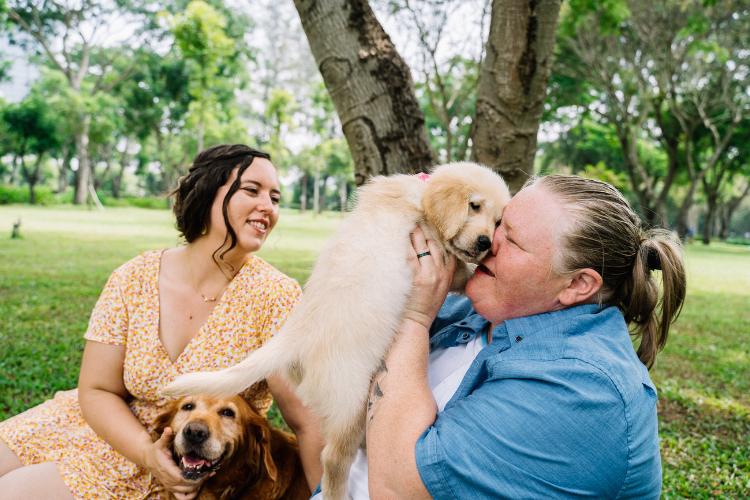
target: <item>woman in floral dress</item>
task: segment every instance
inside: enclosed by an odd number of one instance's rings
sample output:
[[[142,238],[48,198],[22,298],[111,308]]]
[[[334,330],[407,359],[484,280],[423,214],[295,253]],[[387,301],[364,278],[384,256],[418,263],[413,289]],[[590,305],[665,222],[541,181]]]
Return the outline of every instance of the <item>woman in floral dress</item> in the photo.
[[[174,435],[166,432],[156,443],[151,438],[152,423],[171,401],[158,391],[182,373],[225,369],[239,362],[276,332],[300,297],[300,285],[255,256],[278,219],[280,194],[277,174],[267,155],[243,145],[222,145],[204,150],[195,157],[189,173],[173,192],[177,226],[188,243],[181,247],[144,253],[115,270],[95,306],[88,327],[78,389],[57,393],[54,398],[0,424],[0,498],[91,499],[160,499],[165,488],[181,499],[194,499],[200,487],[184,481],[168,449]],[[298,436],[307,481],[315,488],[322,472],[318,457],[323,446],[314,416],[303,406],[283,380],[275,377],[247,389],[242,395],[264,414],[274,397],[285,419]]]

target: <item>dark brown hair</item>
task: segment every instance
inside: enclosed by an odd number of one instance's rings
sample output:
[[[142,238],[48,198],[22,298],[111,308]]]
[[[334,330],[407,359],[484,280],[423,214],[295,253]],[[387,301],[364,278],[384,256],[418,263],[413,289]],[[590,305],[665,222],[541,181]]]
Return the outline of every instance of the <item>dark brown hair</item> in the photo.
[[[195,156],[187,174],[179,179],[177,188],[167,194],[174,197],[173,211],[176,217],[176,227],[189,244],[200,236],[210,217],[210,213],[217,191],[227,183],[234,169],[238,168],[237,175],[224,198],[222,211],[227,232],[223,243],[213,254],[214,261],[219,265],[215,255],[231,240],[231,245],[220,254],[219,259],[226,263],[222,257],[236,246],[237,238],[228,218],[227,207],[231,198],[239,188],[244,171],[250,166],[257,156],[270,161],[270,155],[241,144],[228,145],[224,144],[204,149]]]
[[[572,175],[551,175],[530,180],[527,185],[537,185],[556,198],[571,217],[571,225],[559,234],[561,251],[556,257],[555,268],[560,275],[587,268],[597,271],[603,279],[600,300],[616,306],[621,310],[634,338],[641,339],[637,354],[640,360],[650,369],[667,340],[669,328],[679,315],[686,295],[686,279],[682,245],[672,232],[664,230],[643,230],[641,221],[622,194],[608,183]],[[658,284],[652,275],[653,270],[660,270],[662,282],[661,298]]]

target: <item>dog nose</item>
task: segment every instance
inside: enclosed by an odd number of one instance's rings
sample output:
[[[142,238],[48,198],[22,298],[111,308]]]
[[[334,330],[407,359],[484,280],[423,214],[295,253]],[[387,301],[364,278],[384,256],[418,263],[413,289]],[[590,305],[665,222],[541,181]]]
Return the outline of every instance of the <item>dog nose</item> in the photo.
[[[478,251],[484,251],[490,248],[492,243],[490,238],[486,235],[482,235],[478,237],[476,247]]]
[[[183,433],[187,441],[192,444],[199,444],[207,440],[210,434],[208,426],[206,424],[199,422],[191,422],[184,429]]]

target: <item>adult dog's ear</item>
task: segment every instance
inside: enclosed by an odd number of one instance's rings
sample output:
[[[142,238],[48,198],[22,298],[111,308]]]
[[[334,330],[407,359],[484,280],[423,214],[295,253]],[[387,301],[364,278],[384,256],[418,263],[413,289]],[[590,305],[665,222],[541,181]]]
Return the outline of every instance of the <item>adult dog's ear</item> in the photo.
[[[255,431],[257,455],[265,468],[270,479],[275,482],[277,478],[277,469],[271,453],[271,447],[272,435],[270,426],[266,420],[261,418],[261,420],[253,425]]]
[[[156,419],[153,424],[153,429],[151,433],[151,436],[154,441],[156,441],[160,438],[163,433],[165,428],[169,427],[176,412],[177,407],[176,402],[173,402],[164,413],[160,414]]]
[[[447,176],[436,176],[431,179],[421,199],[423,210],[426,217],[440,232],[443,238],[448,240],[454,237],[466,220],[468,212],[469,191],[463,182],[453,182],[452,176]]]

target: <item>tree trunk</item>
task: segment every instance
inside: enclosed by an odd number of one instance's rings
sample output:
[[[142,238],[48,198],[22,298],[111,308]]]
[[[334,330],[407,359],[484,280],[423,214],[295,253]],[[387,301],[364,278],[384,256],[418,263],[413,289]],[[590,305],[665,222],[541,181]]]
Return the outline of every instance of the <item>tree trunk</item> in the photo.
[[[346,177],[342,176],[339,182],[339,195],[340,209],[341,217],[343,217],[346,212],[347,198],[348,198],[347,193],[347,186]]]
[[[303,214],[306,212],[307,206],[307,184],[309,176],[307,173],[303,173],[301,180],[300,208],[300,213]]]
[[[534,172],[534,161],[537,150],[537,134],[542,115],[551,68],[560,0],[493,0],[489,39],[486,46],[486,57],[483,63],[476,105],[476,127],[472,142],[472,160],[490,167],[504,177],[512,193],[516,193]]]
[[[29,185],[30,193],[30,204],[36,204],[36,197],[35,186],[40,181],[42,164],[43,154],[37,154],[37,156],[34,168],[30,173],[27,169],[22,156],[21,160],[22,174]]]
[[[709,196],[707,197],[706,212],[705,214],[702,240],[703,245],[710,245],[710,239],[713,233],[715,223],[715,219],[717,204],[717,200],[715,196]]]
[[[365,182],[370,176],[422,172],[435,164],[436,158],[424,126],[425,118],[416,97],[410,70],[383,29],[366,0],[294,0],[313,54],[336,109],[355,164],[355,180],[358,186]]]
[[[693,204],[694,197],[698,182],[698,179],[692,179],[689,189],[681,205],[677,218],[677,232],[678,236],[681,240],[685,239],[689,229],[687,218],[688,217],[688,213]]]
[[[128,166],[130,159],[128,150],[129,146],[129,137],[125,137],[125,146],[123,151],[121,157],[120,165],[121,167],[118,174],[116,175],[110,170],[110,179],[112,183],[112,192],[113,198],[118,199],[120,198],[120,189],[124,175],[124,169]]]
[[[327,175],[323,175],[320,183],[321,187],[318,189],[320,190],[318,208],[318,213],[322,213],[326,208],[326,201],[327,203],[326,193],[327,179],[330,177]]]
[[[86,115],[83,119],[81,129],[75,138],[76,148],[76,152],[78,160],[78,168],[75,179],[75,190],[73,203],[79,205],[83,205],[88,197],[89,171],[89,152],[88,152],[90,116]]]
[[[19,168],[19,156],[17,153],[13,158],[10,175],[9,184],[11,186],[15,185],[18,174]]]
[[[320,204],[320,171],[316,171],[314,178],[313,193],[313,214],[314,218],[319,212]]]
[[[72,139],[67,139],[62,145],[62,163],[59,170],[58,183],[57,193],[62,194],[67,189],[68,185],[68,175],[70,160],[70,148]]]

